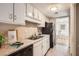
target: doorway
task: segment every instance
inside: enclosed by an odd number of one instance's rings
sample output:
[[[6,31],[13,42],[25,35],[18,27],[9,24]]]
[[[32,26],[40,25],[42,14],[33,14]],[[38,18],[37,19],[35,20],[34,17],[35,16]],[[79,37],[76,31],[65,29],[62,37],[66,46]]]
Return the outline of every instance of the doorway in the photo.
[[[63,17],[61,18],[57,18],[56,21],[56,44],[57,46],[61,46],[63,49],[67,50],[67,51],[69,55],[69,17]]]
[[[69,17],[65,17],[63,18],[57,18],[56,21],[56,44],[60,44],[69,46]]]

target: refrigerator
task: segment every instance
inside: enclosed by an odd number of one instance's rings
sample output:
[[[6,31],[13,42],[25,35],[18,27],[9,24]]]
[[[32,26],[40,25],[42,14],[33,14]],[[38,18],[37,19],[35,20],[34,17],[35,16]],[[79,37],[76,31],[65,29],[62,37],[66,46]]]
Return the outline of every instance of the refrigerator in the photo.
[[[49,34],[50,36],[50,48],[53,48],[53,23],[49,23],[45,22],[45,27],[42,27],[42,34]]]

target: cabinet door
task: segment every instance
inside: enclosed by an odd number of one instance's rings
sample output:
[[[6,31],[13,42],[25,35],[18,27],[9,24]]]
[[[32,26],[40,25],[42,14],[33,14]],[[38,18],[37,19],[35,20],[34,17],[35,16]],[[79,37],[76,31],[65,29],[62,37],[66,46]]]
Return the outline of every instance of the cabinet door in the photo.
[[[39,10],[38,15],[39,17],[38,18],[41,22],[42,20],[42,14]]]
[[[13,4],[11,3],[0,3],[0,22],[7,23],[12,23],[13,19]]]
[[[40,27],[45,27],[45,16],[42,14],[41,13],[39,17],[41,22],[39,26]]]
[[[45,55],[49,48],[49,36],[47,35],[46,34],[43,38],[43,47],[42,52],[43,50],[43,55]]]
[[[39,18],[38,10],[35,8],[34,9],[34,18],[38,20]]]
[[[24,20],[25,16],[25,4],[23,3],[15,3],[14,6],[14,24],[25,25],[25,18]]]
[[[42,56],[42,52],[41,45],[40,45],[34,48],[34,56]]]
[[[43,27],[45,27],[45,20],[46,20],[44,15],[42,15],[42,19],[41,22],[42,20],[41,25]]]
[[[46,52],[50,47],[49,35],[47,35],[45,36],[46,42]]]
[[[49,40],[47,40],[46,43],[47,43],[46,46],[46,50],[50,49],[49,48]]]
[[[32,17],[33,19],[33,8],[31,4],[27,4],[27,9],[26,7],[27,11],[27,15],[28,17]]]
[[[43,55],[45,55],[47,51],[46,49],[47,45],[46,39],[44,37],[43,40],[43,47],[42,52],[43,50]]]
[[[34,45],[33,50],[33,55],[36,56],[42,56],[42,41],[38,41],[40,42],[36,42]]]

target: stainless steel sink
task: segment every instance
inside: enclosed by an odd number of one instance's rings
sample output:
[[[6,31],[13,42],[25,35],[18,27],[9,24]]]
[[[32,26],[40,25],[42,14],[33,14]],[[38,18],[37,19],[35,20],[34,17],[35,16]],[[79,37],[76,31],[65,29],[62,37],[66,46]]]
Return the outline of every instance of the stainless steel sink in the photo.
[[[44,36],[34,36],[36,37],[32,36],[27,39],[36,40],[43,37]]]

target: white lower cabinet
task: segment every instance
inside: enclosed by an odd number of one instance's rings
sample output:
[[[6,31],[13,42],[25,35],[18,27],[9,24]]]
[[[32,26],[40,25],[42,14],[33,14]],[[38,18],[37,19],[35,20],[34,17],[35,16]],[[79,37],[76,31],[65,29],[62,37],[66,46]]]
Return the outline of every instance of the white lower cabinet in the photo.
[[[46,44],[46,39],[42,38],[44,39],[42,44],[43,44],[42,54],[45,55],[47,51],[46,49],[47,43]]]
[[[49,35],[47,35],[43,37],[43,54],[44,56],[50,47]]]
[[[46,52],[50,47],[50,42],[49,38],[51,37],[47,36],[45,37],[46,39]]]
[[[42,38],[41,39],[41,40],[33,44],[33,55],[36,56],[44,56],[50,47],[49,44],[50,43],[49,39],[49,35],[47,35]]]
[[[42,56],[42,41],[38,41],[40,42],[36,42],[33,46],[33,56]]]

